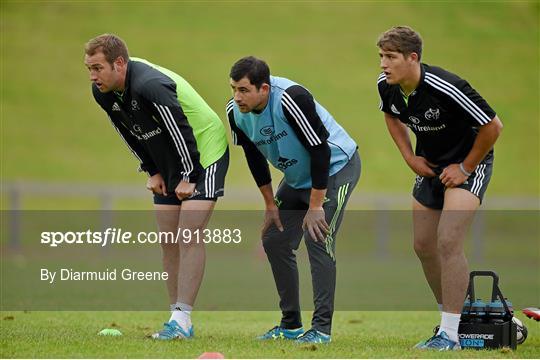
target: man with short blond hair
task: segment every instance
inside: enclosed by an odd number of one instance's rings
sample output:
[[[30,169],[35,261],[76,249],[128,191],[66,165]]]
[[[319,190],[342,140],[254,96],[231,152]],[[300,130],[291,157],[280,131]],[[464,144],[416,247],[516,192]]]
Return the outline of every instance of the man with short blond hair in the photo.
[[[142,59],[129,57],[127,47],[119,37],[111,34],[104,34],[90,40],[85,47],[85,64],[89,71],[93,94],[96,101],[109,116],[113,126],[140,163],[140,170],[148,173],[147,189],[153,193],[157,220],[160,231],[177,233],[178,228],[201,232],[206,227],[218,197],[224,195],[224,182],[229,160],[225,129],[220,119],[186,80],[173,72]],[[161,332],[154,334],[154,338],[165,340],[192,337],[191,311],[201,284],[205,265],[205,253],[204,242],[181,240],[177,243],[162,243],[164,270],[168,272],[167,287],[170,301],[171,315]]]
[[[102,52],[106,59],[111,65],[119,57],[123,58],[127,61],[129,61],[129,56],[127,47],[123,40],[116,36],[111,34],[104,34],[99,36],[88,41],[85,46],[85,54],[92,56],[99,52]]]
[[[378,88],[381,100],[380,108],[383,112],[388,129],[406,163],[417,176],[413,190],[413,210],[414,248],[421,261],[426,278],[442,311],[440,329],[431,339],[416,346],[423,349],[454,350],[460,349],[458,330],[461,311],[468,283],[468,266],[463,247],[466,233],[482,200],[492,174],[493,160],[493,147],[502,129],[502,123],[488,104],[465,80],[441,68],[421,63],[422,49],[422,40],[419,34],[409,27],[399,25],[382,34],[377,43],[382,71],[378,78]],[[416,151],[412,149],[408,129],[416,135]]]

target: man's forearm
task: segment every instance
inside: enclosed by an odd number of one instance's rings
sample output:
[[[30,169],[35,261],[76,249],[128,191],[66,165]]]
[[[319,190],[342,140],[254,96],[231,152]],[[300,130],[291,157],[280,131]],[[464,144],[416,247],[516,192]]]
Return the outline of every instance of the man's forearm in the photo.
[[[407,162],[410,157],[414,156],[410,139],[407,128],[397,119],[385,114],[385,118],[388,130],[393,140],[405,161]]]
[[[311,191],[309,208],[311,209],[320,208],[323,206],[326,193],[327,189],[318,189],[312,188]]]
[[[479,132],[469,153],[463,162],[463,167],[467,172],[472,173],[482,160],[493,147],[502,130],[502,124],[496,116],[491,122],[479,128]]]
[[[273,191],[271,183],[258,187],[263,197],[265,204],[267,208],[275,205]]]

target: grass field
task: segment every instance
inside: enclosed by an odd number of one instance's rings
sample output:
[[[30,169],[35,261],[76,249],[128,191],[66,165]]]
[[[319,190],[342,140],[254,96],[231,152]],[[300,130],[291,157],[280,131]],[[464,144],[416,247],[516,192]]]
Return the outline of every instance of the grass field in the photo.
[[[260,342],[253,338],[274,325],[280,314],[272,312],[195,312],[193,318],[196,329],[196,339],[188,341],[157,342],[145,337],[158,329],[168,314],[158,312],[2,312],[1,357],[50,358],[122,358],[126,357],[145,358],[195,358],[204,352],[221,352],[227,358],[466,358],[538,358],[540,354],[540,323],[521,317],[529,330],[529,339],[515,350],[467,351],[446,353],[426,352],[410,349],[419,341],[431,336],[430,331],[440,318],[437,312],[337,312],[334,321],[333,342],[328,345],[298,345],[284,341]],[[110,338],[98,336],[97,331],[112,327],[123,331],[124,337]],[[304,321],[308,324],[310,314],[304,313]]]

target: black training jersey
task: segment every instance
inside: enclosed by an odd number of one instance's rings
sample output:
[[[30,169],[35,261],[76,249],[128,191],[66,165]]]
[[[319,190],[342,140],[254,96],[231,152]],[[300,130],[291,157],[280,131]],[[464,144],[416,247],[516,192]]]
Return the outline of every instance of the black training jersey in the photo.
[[[212,162],[222,154],[210,152],[208,145],[200,151],[198,142],[205,144],[207,129],[217,134],[217,140],[211,137],[211,141],[224,150],[226,146],[225,130],[219,118],[204,102],[187,83],[176,74],[168,76],[165,70],[139,59],[128,62],[125,84],[125,90],[121,93],[115,92],[101,93],[94,83],[92,86],[93,94],[97,102],[108,114],[114,126],[141,164],[140,169],[152,175],[160,172],[169,192],[173,192],[179,182],[183,180],[192,183],[196,183],[206,162]],[[216,131],[212,126],[214,122],[219,125]]]
[[[424,157],[429,161],[440,166],[446,166],[450,164],[462,162],[471,150],[478,132],[478,127],[489,123],[496,115],[494,111],[488,104],[467,82],[456,75],[438,67],[421,64],[421,78],[417,89],[406,98],[399,85],[387,85],[385,73],[381,73],[378,78],[378,89],[381,99],[380,110],[397,118],[414,132],[417,138],[415,154]],[[492,150],[487,156],[491,158]]]

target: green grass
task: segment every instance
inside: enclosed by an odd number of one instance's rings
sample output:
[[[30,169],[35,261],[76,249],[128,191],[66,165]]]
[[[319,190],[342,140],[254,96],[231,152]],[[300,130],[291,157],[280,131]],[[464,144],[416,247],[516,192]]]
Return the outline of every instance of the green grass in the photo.
[[[196,339],[188,341],[157,342],[145,337],[159,328],[168,315],[164,312],[2,312],[1,356],[5,358],[21,357],[30,358],[126,358],[195,358],[204,352],[221,352],[227,358],[538,358],[540,354],[540,324],[520,316],[529,330],[529,338],[514,351],[508,349],[485,351],[470,350],[447,353],[427,352],[411,349],[418,341],[431,336],[431,329],[440,320],[437,312],[341,312],[335,314],[332,344],[326,345],[298,345],[285,341],[258,342],[254,338],[274,325],[279,318],[279,314],[275,312],[194,312],[193,319],[196,329]],[[120,337],[103,337],[96,335],[102,328],[118,328],[124,335]],[[304,321],[308,324],[310,314],[305,312]]]
[[[424,62],[442,66],[465,77],[494,106],[506,128],[496,147],[496,164],[489,194],[539,196],[539,61],[538,2],[349,2],[164,2],[38,2],[2,1],[1,88],[1,181],[22,179],[53,181],[145,184],[144,175],[135,175],[137,164],[92,98],[87,74],[82,62],[83,44],[90,38],[107,31],[117,33],[126,40],[132,54],[143,57],[180,73],[195,87],[224,120],[224,105],[230,96],[227,71],[235,60],[248,54],[258,55],[268,61],[274,74],[288,77],[305,85],[358,142],[363,160],[363,174],[358,191],[408,192],[413,176],[401,158],[384,125],[375,84],[379,72],[376,39],[381,32],[395,24],[410,24],[422,34],[425,42]],[[231,164],[227,186],[250,186],[256,191],[247,169],[241,150],[234,148],[231,152]]]

